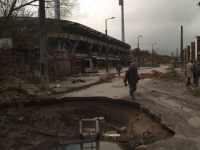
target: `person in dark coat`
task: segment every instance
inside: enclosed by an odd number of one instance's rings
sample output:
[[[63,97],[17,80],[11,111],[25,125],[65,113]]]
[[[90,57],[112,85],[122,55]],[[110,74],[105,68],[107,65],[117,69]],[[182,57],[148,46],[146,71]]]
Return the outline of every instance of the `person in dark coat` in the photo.
[[[132,100],[135,100],[134,95],[135,90],[136,92],[137,87],[136,85],[138,82],[137,68],[136,64],[132,63],[131,63],[130,67],[126,72],[124,81],[125,85],[126,86],[127,86],[126,82],[128,81],[128,82],[130,89],[130,94],[132,98]]]
[[[199,58],[197,63],[196,64],[196,87],[198,87],[199,80],[200,76],[200,58]]]
[[[118,74],[118,78],[120,76],[120,72],[122,69],[121,65],[119,63],[116,67],[116,70]]]

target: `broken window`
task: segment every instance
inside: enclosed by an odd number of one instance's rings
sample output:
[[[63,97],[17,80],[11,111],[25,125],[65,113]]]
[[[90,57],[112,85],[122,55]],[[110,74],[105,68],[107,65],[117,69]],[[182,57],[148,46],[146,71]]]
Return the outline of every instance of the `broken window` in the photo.
[[[90,60],[85,60],[85,68],[90,68]]]
[[[92,59],[92,67],[97,67],[97,59]]]
[[[75,62],[75,67],[77,68],[81,68],[82,67],[82,63],[80,62]]]

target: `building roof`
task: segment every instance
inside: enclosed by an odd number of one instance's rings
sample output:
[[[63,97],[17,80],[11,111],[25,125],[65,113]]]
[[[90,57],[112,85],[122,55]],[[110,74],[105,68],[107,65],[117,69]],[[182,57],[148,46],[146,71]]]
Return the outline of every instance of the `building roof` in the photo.
[[[60,20],[46,18],[46,24],[47,32],[51,32],[68,33],[76,34],[84,36],[90,38],[100,41],[105,42],[105,34],[86,26],[79,23],[66,20]],[[21,24],[24,23],[24,27],[23,25],[24,30],[35,31],[39,31],[39,19],[35,17],[18,17],[11,20],[14,26],[18,28],[21,27]],[[116,45],[117,46],[130,50],[131,46],[128,44],[121,41],[110,36],[108,36],[108,44]],[[1,20],[6,18],[0,17],[0,21]]]

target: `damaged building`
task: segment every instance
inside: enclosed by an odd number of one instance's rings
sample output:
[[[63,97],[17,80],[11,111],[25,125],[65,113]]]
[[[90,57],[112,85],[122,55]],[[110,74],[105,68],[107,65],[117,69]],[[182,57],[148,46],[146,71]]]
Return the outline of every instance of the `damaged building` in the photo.
[[[105,40],[106,36],[105,34],[78,23],[64,20],[46,19],[46,25],[47,33],[46,31],[47,43],[49,75],[56,74],[60,75],[64,74],[68,74],[90,72],[98,72],[98,68],[105,68],[106,64],[106,45]],[[21,72],[25,72],[29,74],[33,74],[33,69],[35,75],[39,77],[40,63],[40,58],[39,37],[40,33],[39,28],[38,18],[22,17],[24,18],[18,18],[10,19],[8,26],[4,31],[0,38],[12,38],[13,42],[13,46],[12,50],[19,54],[12,55],[14,56],[16,62],[21,64],[19,70]],[[129,65],[130,60],[129,55],[130,50],[131,46],[123,42],[112,37],[108,36],[108,43],[107,45],[109,66],[113,67],[120,63],[123,65]],[[0,18],[1,20],[5,18]]]

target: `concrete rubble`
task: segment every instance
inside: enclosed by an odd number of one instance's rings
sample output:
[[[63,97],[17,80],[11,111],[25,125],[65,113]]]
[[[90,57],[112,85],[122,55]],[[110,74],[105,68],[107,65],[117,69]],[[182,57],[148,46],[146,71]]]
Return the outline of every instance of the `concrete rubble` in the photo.
[[[155,70],[151,70],[152,73],[142,73],[138,75],[140,78],[140,79],[151,78],[171,78],[177,76],[175,73],[163,73]]]

